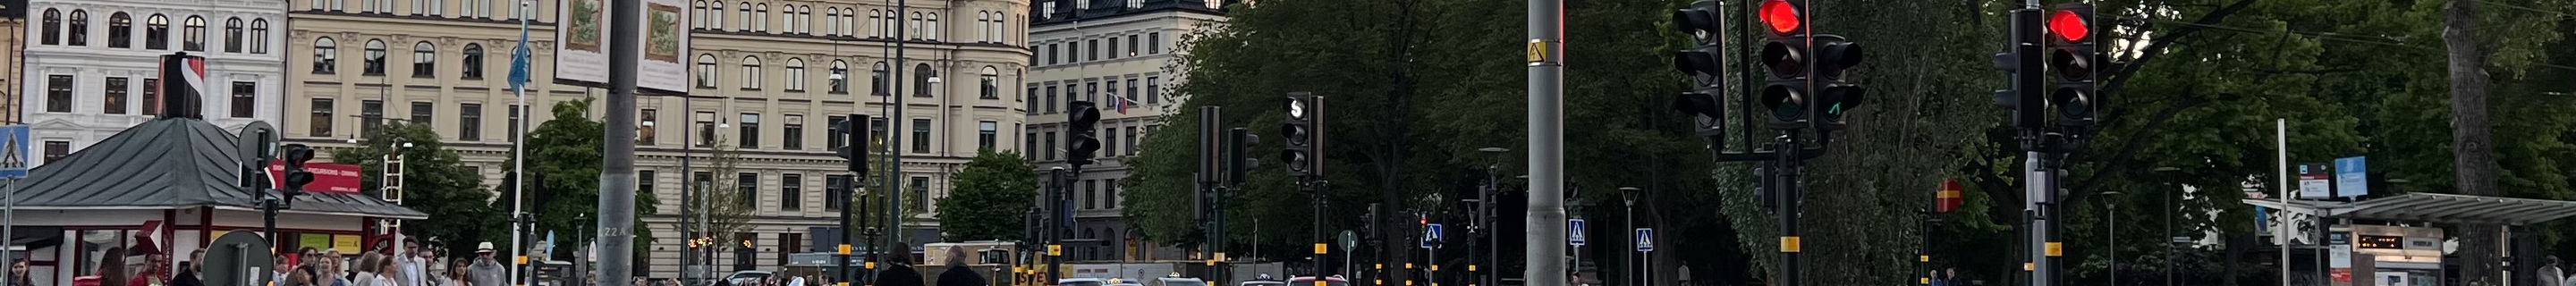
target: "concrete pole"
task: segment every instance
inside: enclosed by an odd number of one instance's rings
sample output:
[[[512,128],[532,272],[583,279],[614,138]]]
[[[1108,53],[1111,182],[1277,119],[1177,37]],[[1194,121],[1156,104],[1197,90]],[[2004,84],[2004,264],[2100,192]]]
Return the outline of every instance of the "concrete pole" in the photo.
[[[1528,39],[1527,108],[1529,191],[1525,227],[1531,232],[1525,239],[1524,278],[1527,286],[1563,286],[1568,284],[1565,262],[1556,254],[1565,253],[1567,228],[1564,196],[1562,87],[1564,64],[1562,57],[1563,25],[1563,0],[1530,0],[1527,9],[1528,17],[1526,26]]]
[[[596,229],[600,254],[599,285],[632,285],[633,255],[632,246],[636,180],[634,156],[637,119],[636,108],[638,61],[642,41],[628,38],[641,35],[638,25],[642,1],[611,1],[609,38],[617,41],[609,45],[609,89],[606,106],[603,159]]]

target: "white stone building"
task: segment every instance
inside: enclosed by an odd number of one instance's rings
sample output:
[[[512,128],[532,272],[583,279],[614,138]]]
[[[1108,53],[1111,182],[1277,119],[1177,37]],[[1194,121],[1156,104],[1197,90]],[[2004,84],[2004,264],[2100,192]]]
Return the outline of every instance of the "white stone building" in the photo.
[[[276,122],[280,118],[283,45],[285,17],[283,0],[35,0],[30,3],[22,80],[21,114],[25,123],[34,125],[36,165],[69,154],[125,129],[158,117],[161,95],[152,87],[159,82],[159,56],[180,52],[207,57],[207,80],[200,112],[206,121],[232,131],[252,121]]]

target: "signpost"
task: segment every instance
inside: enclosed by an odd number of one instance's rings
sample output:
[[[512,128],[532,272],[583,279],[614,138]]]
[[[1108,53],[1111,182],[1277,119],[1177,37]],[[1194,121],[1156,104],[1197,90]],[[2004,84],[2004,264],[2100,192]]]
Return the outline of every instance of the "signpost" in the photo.
[[[1425,224],[1425,233],[1419,247],[1426,249],[1432,249],[1436,248],[1435,242],[1442,239],[1443,228],[1442,224],[1432,223],[1434,224]]]
[[[1653,228],[1637,228],[1633,231],[1636,238],[1636,251],[1641,252],[1651,252],[1654,250],[1653,235]]]
[[[1585,234],[1585,220],[1577,218],[1568,220],[1568,236],[1567,240],[1569,245],[1574,246],[1584,246],[1586,243]]]
[[[1640,266],[1635,272],[1637,275],[1633,281],[1637,281],[1641,285],[1652,283],[1642,281],[1651,281],[1652,259],[1650,254],[1654,249],[1654,237],[1652,228],[1635,228],[1633,231],[1634,242],[1636,251],[1639,252],[1636,261]]]
[[[9,125],[0,127],[0,177],[9,181],[5,195],[0,195],[0,240],[14,241],[14,229],[14,202],[20,179],[26,177],[30,168],[29,159],[29,148],[31,129],[29,125]],[[8,249],[14,246],[7,242],[0,242],[0,261],[15,261],[15,255]],[[10,277],[14,272],[10,274],[0,274],[0,281],[16,281],[21,277]]]

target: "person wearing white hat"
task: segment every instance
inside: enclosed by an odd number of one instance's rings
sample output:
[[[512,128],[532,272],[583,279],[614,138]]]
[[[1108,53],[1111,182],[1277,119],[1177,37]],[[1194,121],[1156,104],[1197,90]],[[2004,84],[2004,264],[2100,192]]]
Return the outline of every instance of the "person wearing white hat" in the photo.
[[[469,286],[510,286],[506,267],[495,260],[495,250],[491,242],[482,242],[477,245],[477,258],[469,268],[471,279]]]

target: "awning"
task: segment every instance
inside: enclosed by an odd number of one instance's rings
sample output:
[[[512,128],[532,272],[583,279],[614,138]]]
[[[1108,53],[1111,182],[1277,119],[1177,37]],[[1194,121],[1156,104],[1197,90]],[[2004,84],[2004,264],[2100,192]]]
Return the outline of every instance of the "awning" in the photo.
[[[2272,200],[2246,200],[2247,204],[2302,213],[2323,213],[2331,217],[2354,219],[2475,224],[2527,225],[2576,216],[2576,202],[2551,200],[2427,193],[2411,193],[2403,195],[2379,198],[2355,203],[2311,201],[2293,201],[2288,204]]]
[[[31,169],[28,178],[11,183],[19,185],[12,207],[30,210],[92,210],[181,209],[201,207],[259,210],[259,197],[263,191],[241,186],[243,165],[253,163],[237,145],[237,136],[216,126],[191,118],[161,118],[134,126],[81,150]],[[375,198],[345,193],[313,192],[298,198],[289,212],[411,219],[427,219],[426,214]]]

